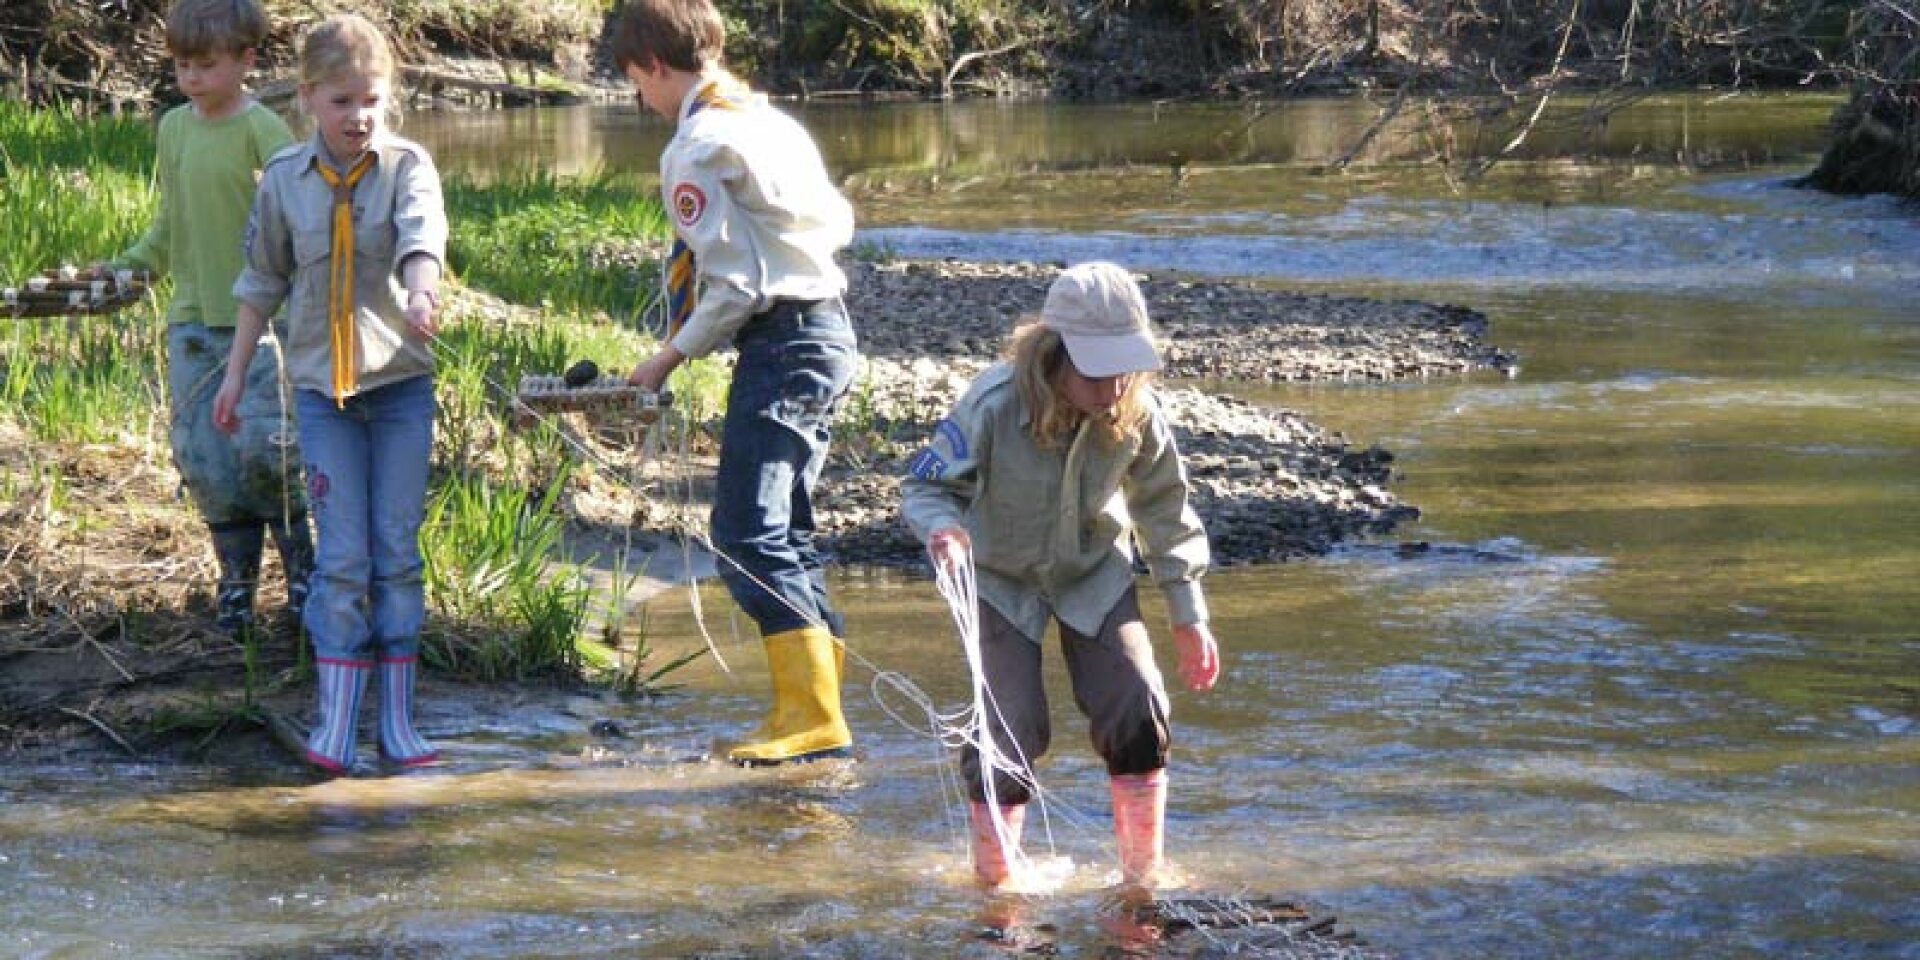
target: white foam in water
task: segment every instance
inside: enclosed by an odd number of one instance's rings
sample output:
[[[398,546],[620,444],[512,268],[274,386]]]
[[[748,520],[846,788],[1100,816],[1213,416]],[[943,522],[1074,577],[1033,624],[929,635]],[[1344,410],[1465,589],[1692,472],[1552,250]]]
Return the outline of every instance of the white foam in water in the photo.
[[[1029,856],[1022,854],[1020,858],[1020,867],[1011,873],[1008,881],[1002,888],[1005,892],[1026,895],[1039,895],[1056,893],[1065,887],[1075,872],[1075,864],[1071,858],[1059,855]]]

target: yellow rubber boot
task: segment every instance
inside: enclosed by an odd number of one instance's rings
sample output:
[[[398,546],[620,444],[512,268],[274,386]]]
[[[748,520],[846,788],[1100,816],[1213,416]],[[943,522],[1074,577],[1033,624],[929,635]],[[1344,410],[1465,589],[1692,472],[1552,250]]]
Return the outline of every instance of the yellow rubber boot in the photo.
[[[753,732],[748,735],[744,743],[753,744],[774,739],[780,735],[778,731],[785,725],[796,722],[783,719],[784,714],[791,712],[787,704],[779,695],[778,687],[776,686],[774,701],[765,716]],[[844,642],[836,638],[833,643],[835,676],[834,683],[835,690],[839,689],[844,677],[844,668],[846,653]]]
[[[743,744],[729,752],[730,760],[750,767],[846,756],[853,740],[841,711],[840,691],[834,653],[838,645],[829,632],[816,626],[766,636],[765,642],[776,705],[769,718],[772,729],[767,739]]]

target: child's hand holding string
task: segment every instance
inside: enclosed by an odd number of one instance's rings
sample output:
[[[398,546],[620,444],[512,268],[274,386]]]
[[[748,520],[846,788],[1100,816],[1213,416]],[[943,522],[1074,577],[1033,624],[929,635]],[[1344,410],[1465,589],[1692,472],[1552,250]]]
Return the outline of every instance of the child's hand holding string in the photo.
[[[439,304],[439,298],[436,292],[426,289],[419,289],[408,292],[404,316],[411,329],[421,341],[431,340],[438,332],[437,312]]]
[[[963,527],[951,526],[935,530],[928,537],[927,548],[932,560],[939,568],[951,573],[957,572],[969,563],[970,551],[970,537]]]
[[[1173,630],[1178,655],[1180,676],[1191,691],[1204,691],[1213,687],[1221,671],[1217,644],[1206,622],[1176,626]]]
[[[423,342],[430,341],[439,331],[438,314],[441,304],[438,291],[442,277],[441,265],[435,257],[423,252],[413,252],[402,261],[400,271],[405,292],[404,318],[415,335]]]

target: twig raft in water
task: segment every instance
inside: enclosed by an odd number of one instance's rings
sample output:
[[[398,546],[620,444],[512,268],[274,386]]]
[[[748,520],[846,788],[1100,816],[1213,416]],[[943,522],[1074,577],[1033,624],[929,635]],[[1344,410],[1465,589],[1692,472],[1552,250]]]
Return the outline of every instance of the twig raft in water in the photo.
[[[1133,908],[1130,916],[1136,924],[1157,931],[1163,942],[1155,957],[1232,957],[1271,960],[1295,960],[1299,958],[1325,958],[1329,960],[1387,960],[1389,955],[1365,944],[1355,932],[1340,925],[1335,915],[1276,898],[1213,898],[1196,896],[1173,899],[1157,899]]]

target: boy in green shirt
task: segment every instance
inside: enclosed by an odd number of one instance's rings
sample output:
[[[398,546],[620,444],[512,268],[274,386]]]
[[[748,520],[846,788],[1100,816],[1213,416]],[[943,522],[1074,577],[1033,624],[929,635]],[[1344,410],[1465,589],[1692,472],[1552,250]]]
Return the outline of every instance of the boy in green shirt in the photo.
[[[287,580],[287,606],[296,619],[305,599],[313,551],[299,475],[299,459],[280,386],[278,344],[268,340],[254,356],[240,408],[242,428],[231,438],[213,428],[210,404],[222,380],[237,317],[231,289],[243,266],[243,238],[259,174],[269,157],[295,139],[284,120],[246,94],[243,82],[267,33],[267,16],[255,0],[179,0],[168,13],[166,36],[179,88],[191,101],[164,114],[157,136],[158,215],[138,243],[95,272],[116,269],[172,274],[175,291],[168,310],[168,385],[171,414],[169,436],[176,467],[211,533],[219,568],[216,627],[233,634],[250,627],[266,531],[272,532]]]

